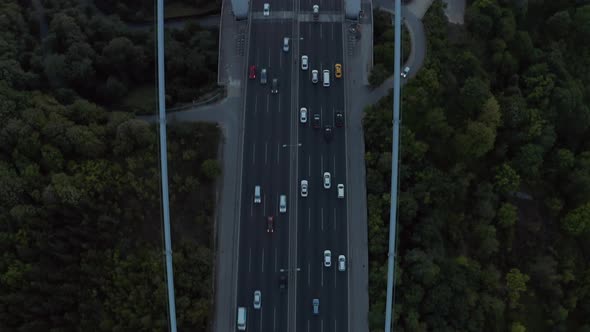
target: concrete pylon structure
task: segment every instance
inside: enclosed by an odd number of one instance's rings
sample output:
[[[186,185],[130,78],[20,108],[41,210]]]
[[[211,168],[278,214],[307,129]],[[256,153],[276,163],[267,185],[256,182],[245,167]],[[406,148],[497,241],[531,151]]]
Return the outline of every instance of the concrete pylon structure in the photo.
[[[231,0],[232,9],[234,16],[236,20],[244,20],[248,18],[248,16],[249,0]]]
[[[361,0],[344,0],[345,12],[345,18],[349,20],[358,20],[361,9]]]

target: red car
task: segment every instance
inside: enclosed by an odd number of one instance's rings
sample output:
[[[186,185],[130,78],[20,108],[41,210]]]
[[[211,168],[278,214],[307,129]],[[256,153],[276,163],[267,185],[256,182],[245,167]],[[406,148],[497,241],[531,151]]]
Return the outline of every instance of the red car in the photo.
[[[249,79],[255,79],[256,77],[256,67],[255,65],[251,65],[249,68]]]
[[[271,232],[270,233],[274,232],[274,217],[272,216],[268,216],[267,219],[267,232]]]

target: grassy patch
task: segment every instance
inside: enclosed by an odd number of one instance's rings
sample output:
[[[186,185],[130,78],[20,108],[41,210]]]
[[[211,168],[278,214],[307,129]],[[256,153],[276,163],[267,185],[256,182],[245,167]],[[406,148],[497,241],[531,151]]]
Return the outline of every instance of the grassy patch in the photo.
[[[157,106],[156,93],[155,87],[152,85],[144,85],[136,88],[130,91],[126,98],[122,102],[121,107],[126,111],[132,112],[136,114],[153,114],[155,111]]]

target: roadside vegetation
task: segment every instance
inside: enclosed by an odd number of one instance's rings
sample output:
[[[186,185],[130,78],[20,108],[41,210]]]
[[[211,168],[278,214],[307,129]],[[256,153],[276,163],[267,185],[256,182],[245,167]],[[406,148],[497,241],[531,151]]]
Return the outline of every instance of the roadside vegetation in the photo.
[[[157,127],[137,118],[135,113],[155,113],[156,103],[149,89],[155,85],[152,33],[129,30],[117,17],[108,17],[78,7],[60,8],[66,2],[48,1],[46,14],[49,24],[48,35],[40,41],[38,20],[18,1],[4,1],[0,6],[0,41],[0,159],[0,331],[163,331],[168,325],[161,208],[160,170]],[[214,124],[177,124],[168,126],[168,146],[171,216],[174,258],[177,320],[181,330],[207,331],[212,321],[213,272],[213,217],[215,204],[214,183],[220,172],[217,153],[221,132]],[[167,91],[169,104],[198,96],[215,83],[217,33],[190,26],[185,30],[168,32],[168,72],[172,79]],[[143,101],[134,89],[146,90],[153,104],[145,103],[142,111],[128,108]],[[134,102],[124,103],[132,95]],[[193,57],[203,60],[195,63]]]
[[[395,298],[395,323],[398,331],[561,331],[590,332],[590,72],[590,6],[572,1],[534,1],[524,2],[477,0],[468,5],[465,28],[448,27],[441,0],[435,0],[424,19],[428,43],[428,52],[424,68],[402,89],[403,119],[402,125],[396,289]],[[366,153],[369,229],[370,281],[370,331],[383,331],[386,283],[390,187],[392,95],[366,110],[364,122]]]

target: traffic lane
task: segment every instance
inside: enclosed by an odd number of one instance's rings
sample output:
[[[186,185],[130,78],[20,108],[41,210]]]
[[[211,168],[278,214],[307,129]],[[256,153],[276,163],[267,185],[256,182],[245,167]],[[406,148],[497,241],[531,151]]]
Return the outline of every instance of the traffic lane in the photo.
[[[341,312],[338,303],[347,303],[347,297],[342,297],[342,288],[346,288],[348,284],[343,284],[338,287],[338,280],[336,263],[338,254],[342,251],[342,246],[346,246],[346,238],[342,236],[343,227],[338,228],[335,206],[337,195],[335,187],[339,179],[345,177],[345,168],[340,167],[336,161],[338,152],[344,150],[344,141],[338,139],[340,135],[335,135],[331,143],[322,146],[320,154],[325,156],[329,165],[322,168],[331,172],[333,178],[331,192],[324,198],[322,205],[330,212],[328,221],[334,228],[330,234],[324,234],[323,241],[332,253],[333,266],[322,274],[325,287],[322,288],[323,310],[326,320],[322,327],[331,330],[345,325],[344,321],[339,323],[338,318],[347,317],[347,311]],[[334,128],[334,117],[336,109],[342,103],[343,91],[339,91],[340,82],[336,81],[333,70],[336,58],[342,58],[337,52],[337,45],[341,44],[341,39],[337,40],[339,34],[330,32],[336,30],[333,23],[320,23],[320,32],[314,39],[315,44],[330,44],[330,47],[322,47],[319,56],[321,70],[326,69],[330,71],[330,87],[325,88],[319,99],[323,113],[323,126],[329,125]],[[329,35],[321,31],[330,31]]]
[[[347,320],[342,318],[348,317],[348,284],[345,272],[337,271],[337,261],[340,254],[347,256],[347,250],[346,203],[337,198],[337,191],[328,198],[327,204],[332,210],[334,230],[328,240],[331,245],[334,264],[334,272],[328,276],[332,287],[326,290],[330,303],[328,309],[330,318],[327,329],[342,329],[347,327]],[[327,95],[325,102],[331,106],[331,124],[334,129],[334,138],[332,145],[334,188],[339,183],[346,183],[346,167],[344,129],[335,127],[335,115],[336,111],[343,109],[344,99],[344,87],[341,79],[335,78],[335,64],[340,63],[343,55],[341,29],[335,27],[336,23],[325,23],[330,26],[329,30],[335,30],[334,35],[330,39],[331,47],[325,49],[325,57],[330,60],[331,84],[331,93]]]
[[[244,285],[239,302],[250,308],[254,289],[263,289],[264,306],[273,309],[272,322],[270,322],[271,315],[263,316],[269,318],[264,322],[264,318],[252,320],[252,324],[268,326],[276,325],[276,308],[280,301],[272,296],[273,292],[260,286],[260,284],[267,285],[268,272],[264,270],[266,264],[267,270],[272,261],[268,262],[272,248],[272,243],[261,241],[261,236],[266,236],[264,228],[266,215],[278,215],[278,197],[274,179],[281,176],[281,174],[275,175],[275,167],[270,167],[270,173],[266,167],[267,163],[276,160],[277,165],[280,161],[279,141],[283,140],[279,136],[280,130],[276,130],[275,122],[281,122],[281,118],[275,120],[275,112],[270,112],[275,109],[277,102],[270,98],[270,90],[269,85],[251,84],[248,89],[248,96],[254,95],[254,105],[252,105],[252,97],[248,99],[245,145],[245,155],[244,162],[246,170],[245,182],[249,182],[253,179],[261,185],[263,197],[263,210],[267,212],[255,216],[254,220],[249,220],[248,226],[242,228],[241,235],[249,239],[243,243],[248,247],[248,273],[240,273],[244,282],[239,282]],[[276,43],[265,34],[259,32],[265,30],[265,24],[253,24],[253,36],[263,39],[250,45],[257,47],[251,53],[263,63],[265,58],[268,67],[280,67],[267,56],[268,52]],[[244,186],[245,196],[252,199],[247,201],[253,204],[253,184]],[[276,158],[269,157],[268,145],[277,147]],[[247,161],[251,151],[252,155],[252,162],[248,165]],[[288,230],[284,229],[281,233],[288,238]],[[257,104],[259,99],[265,101],[262,105]],[[254,134],[250,135],[247,129],[251,128]],[[261,146],[265,145],[264,154]],[[276,260],[278,266],[278,252]],[[270,135],[267,129],[270,128]],[[264,135],[259,134],[264,131]],[[258,313],[263,314],[263,310]]]
[[[278,133],[277,137],[278,149],[278,156],[277,173],[272,180],[277,186],[277,193],[285,195],[287,200],[287,210],[278,221],[278,226],[282,228],[279,232],[279,241],[278,260],[281,266],[275,277],[274,285],[278,288],[279,278],[281,274],[280,269],[288,269],[289,251],[289,234],[288,230],[289,218],[295,208],[289,204],[290,194],[289,174],[291,165],[290,158],[290,150],[297,147],[290,146],[290,133],[291,97],[291,50],[284,52],[282,48],[284,36],[290,37],[291,25],[287,20],[273,24],[271,32],[267,30],[263,32],[269,36],[270,40],[269,48],[271,55],[271,77],[279,80],[278,93],[271,96],[274,102],[272,111],[276,120],[271,124]],[[288,290],[273,292],[280,304],[277,311],[277,330],[287,330],[288,308]],[[292,287],[289,282],[287,287]],[[259,134],[264,135],[264,131]]]
[[[322,299],[322,288],[324,284],[323,273],[323,251],[326,249],[322,241],[325,224],[323,205],[320,198],[325,194],[322,181],[324,168],[323,157],[319,151],[320,145],[325,144],[321,129],[308,128],[302,136],[309,142],[309,154],[307,166],[301,165],[307,175],[310,186],[310,195],[313,195],[313,206],[309,211],[311,216],[308,226],[308,236],[304,237],[303,233],[298,239],[300,246],[308,247],[306,251],[301,253],[301,264],[307,264],[309,282],[306,290],[298,293],[298,312],[298,325],[305,330],[309,329],[313,331],[321,329],[323,318],[321,309],[318,316],[313,315],[311,305],[312,298],[320,299],[320,309],[325,303]],[[322,115],[324,112],[320,99],[323,93],[321,83],[317,84],[312,83],[310,75],[313,69],[318,69],[320,62],[318,47],[314,47],[311,36],[305,33],[305,26],[302,27],[301,52],[309,56],[309,70],[301,73],[303,77],[308,76],[300,81],[300,105],[308,108],[310,123],[316,113]],[[302,25],[313,26],[308,23]],[[321,115],[321,121],[325,121]]]
[[[315,88],[309,77],[310,70],[305,71],[298,69],[299,79],[299,94],[298,99],[299,107],[306,107],[308,111],[308,122],[298,126],[300,140],[302,144],[299,155],[299,186],[302,179],[306,179],[309,183],[309,196],[305,199],[301,198],[298,212],[300,216],[298,228],[298,263],[302,269],[298,281],[297,304],[297,330],[307,331],[311,326],[312,319],[320,319],[312,316],[311,307],[312,298],[319,298],[320,276],[318,272],[321,267],[321,249],[317,238],[319,231],[319,219],[317,212],[321,207],[318,203],[318,198],[321,193],[321,176],[317,170],[318,166],[311,163],[311,157],[315,152],[318,141],[318,130],[312,128],[313,115],[316,111],[313,98],[309,97],[311,90]],[[300,43],[301,54],[309,53],[305,43]]]
[[[254,186],[259,185],[264,187],[263,183],[259,181],[259,175],[256,174],[257,168],[252,166],[256,161],[255,157],[257,138],[255,134],[259,129],[260,122],[255,119],[256,107],[252,104],[256,102],[256,98],[246,98],[243,161],[243,174],[248,174],[242,178],[242,194],[239,233],[240,231],[240,241],[239,246],[240,250],[238,274],[237,302],[238,306],[243,306],[252,310],[251,303],[253,291],[259,286],[256,282],[258,275],[257,270],[259,261],[256,259],[257,253],[262,249],[256,240],[260,236],[257,232],[256,227],[249,227],[260,217],[259,212],[260,208],[258,204],[254,205]],[[261,94],[261,88],[256,84],[254,80],[247,81],[247,96],[257,96]],[[260,40],[250,43],[249,57],[256,58],[258,55],[257,49],[253,46],[257,43],[264,43],[264,38],[262,35]],[[254,324],[257,322],[253,321],[247,324]],[[261,204],[266,204],[266,199]],[[257,29],[253,26],[253,30]],[[263,188],[263,195],[265,191]]]

